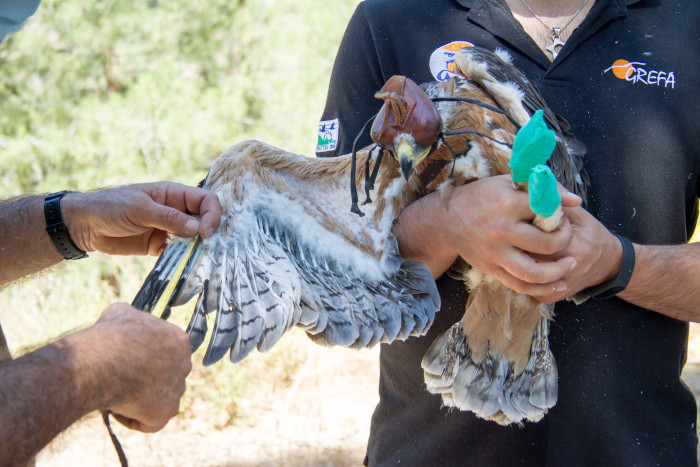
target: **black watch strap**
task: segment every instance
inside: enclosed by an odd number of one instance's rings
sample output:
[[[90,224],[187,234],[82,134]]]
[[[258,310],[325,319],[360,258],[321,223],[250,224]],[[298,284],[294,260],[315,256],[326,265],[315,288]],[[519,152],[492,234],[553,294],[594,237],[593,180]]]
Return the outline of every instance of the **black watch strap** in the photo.
[[[61,200],[67,192],[62,190],[61,192],[53,193],[46,196],[44,202],[44,211],[46,222],[46,230],[58,251],[67,259],[71,260],[84,258],[88,256],[85,251],[78,248],[71,239],[67,228],[63,220],[60,205]]]
[[[612,279],[596,286],[591,287],[583,291],[586,295],[595,299],[606,299],[612,297],[621,292],[626,288],[631,278],[635,263],[635,251],[632,242],[624,236],[615,234],[622,244],[623,250],[623,258],[622,265],[616,276]]]

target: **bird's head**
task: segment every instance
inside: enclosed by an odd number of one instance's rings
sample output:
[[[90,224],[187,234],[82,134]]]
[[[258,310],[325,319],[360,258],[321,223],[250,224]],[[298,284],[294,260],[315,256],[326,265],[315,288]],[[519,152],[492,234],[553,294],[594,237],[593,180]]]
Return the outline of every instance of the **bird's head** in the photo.
[[[439,139],[442,125],[441,117],[434,104],[415,82],[403,76],[393,76],[375,96],[384,100],[384,104],[373,123],[371,131],[371,136],[374,142],[381,147],[388,149],[399,163],[404,178],[408,180],[415,167],[429,155]]]

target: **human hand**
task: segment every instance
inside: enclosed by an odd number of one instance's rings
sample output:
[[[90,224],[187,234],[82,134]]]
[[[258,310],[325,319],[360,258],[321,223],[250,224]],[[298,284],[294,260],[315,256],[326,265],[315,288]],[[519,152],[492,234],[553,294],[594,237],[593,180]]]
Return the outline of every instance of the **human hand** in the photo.
[[[534,214],[531,210],[527,193],[514,189],[510,174],[475,181],[455,189],[444,217],[444,240],[456,253],[478,270],[495,278],[514,291],[524,294],[540,297],[554,293],[564,293],[569,285],[564,279],[576,265],[576,258],[571,254],[562,254],[572,239],[571,223],[565,218],[555,231],[547,233],[532,225]],[[563,207],[573,207],[580,205],[582,199],[559,186]]]
[[[165,246],[168,232],[181,236],[193,236],[198,233],[204,238],[209,237],[219,225],[221,212],[217,195],[206,190],[170,182],[153,183],[130,185],[86,193],[67,193],[61,202],[64,220],[76,246],[85,251],[98,251],[111,254],[144,254],[159,255]],[[199,220],[185,213],[189,212],[200,216]]]
[[[573,257],[576,262],[576,267],[571,269],[564,278],[567,287],[563,290],[546,292],[541,294],[530,294],[535,298],[544,303],[552,303],[572,296],[585,288],[602,283],[613,278],[621,268],[623,255],[622,245],[618,239],[592,215],[581,207],[569,207],[564,209],[565,213],[571,224],[572,236],[571,241],[565,248],[553,255],[547,256],[532,255],[535,260],[547,262],[559,260],[564,257]]]
[[[101,381],[100,389],[107,393],[99,408],[112,410],[115,419],[129,428],[144,432],[155,432],[164,427],[170,419],[178,413],[180,400],[186,388],[185,379],[191,369],[191,348],[187,335],[175,325],[166,322],[123,303],[115,303],[105,309],[98,321],[84,332],[91,333],[89,352],[94,356],[91,374]]]

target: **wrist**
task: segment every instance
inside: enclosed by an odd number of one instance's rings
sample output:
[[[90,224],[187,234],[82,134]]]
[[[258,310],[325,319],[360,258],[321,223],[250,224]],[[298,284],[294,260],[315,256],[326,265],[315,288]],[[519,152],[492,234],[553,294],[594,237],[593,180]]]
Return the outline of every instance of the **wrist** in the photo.
[[[95,251],[89,248],[88,236],[84,233],[88,231],[89,223],[87,220],[89,204],[86,199],[86,194],[80,192],[68,191],[61,201],[61,209],[64,222],[70,234],[70,238],[76,247],[85,252]]]
[[[44,199],[43,209],[46,225],[46,231],[58,252],[67,260],[86,258],[85,249],[77,245],[74,240],[64,216],[64,210],[65,206],[64,199],[68,192],[63,191],[47,195]]]
[[[585,293],[594,298],[603,299],[610,298],[625,290],[631,278],[635,263],[636,257],[634,246],[630,240],[620,235],[614,235],[614,242],[616,245],[616,251],[610,255],[616,260],[610,262],[611,267],[609,273],[601,283],[584,290]]]
[[[422,262],[427,265],[434,277],[441,275],[456,259],[458,254],[452,245],[445,227],[447,212],[440,204],[438,193],[433,193],[416,201],[403,210],[396,222],[393,231],[398,241],[401,254],[404,258],[411,258]]]
[[[113,355],[119,355],[108,348],[113,343],[113,339],[103,333],[96,324],[88,328],[75,332],[55,343],[55,344],[67,350],[66,367],[76,388],[76,392],[84,401],[85,413],[105,409],[123,402],[125,397],[118,383],[118,378],[113,377],[119,370],[114,366],[120,363],[111,361]]]

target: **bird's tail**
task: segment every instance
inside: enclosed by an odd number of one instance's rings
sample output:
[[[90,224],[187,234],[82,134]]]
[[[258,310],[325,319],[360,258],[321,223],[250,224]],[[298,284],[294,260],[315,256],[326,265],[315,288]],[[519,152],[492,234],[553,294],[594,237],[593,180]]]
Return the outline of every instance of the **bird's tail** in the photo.
[[[527,330],[531,337],[525,359],[515,360],[509,353],[508,346],[514,343],[477,342],[484,337],[475,331],[471,343],[463,320],[457,323],[438,337],[425,354],[422,363],[426,385],[431,392],[442,395],[444,405],[473,412],[479,417],[505,425],[527,421],[538,422],[557,401],[557,370],[554,358],[549,348],[548,335],[551,306],[541,304],[540,316],[536,318],[534,329]],[[472,301],[466,314],[477,312]],[[468,326],[473,328],[473,322],[467,322]]]

